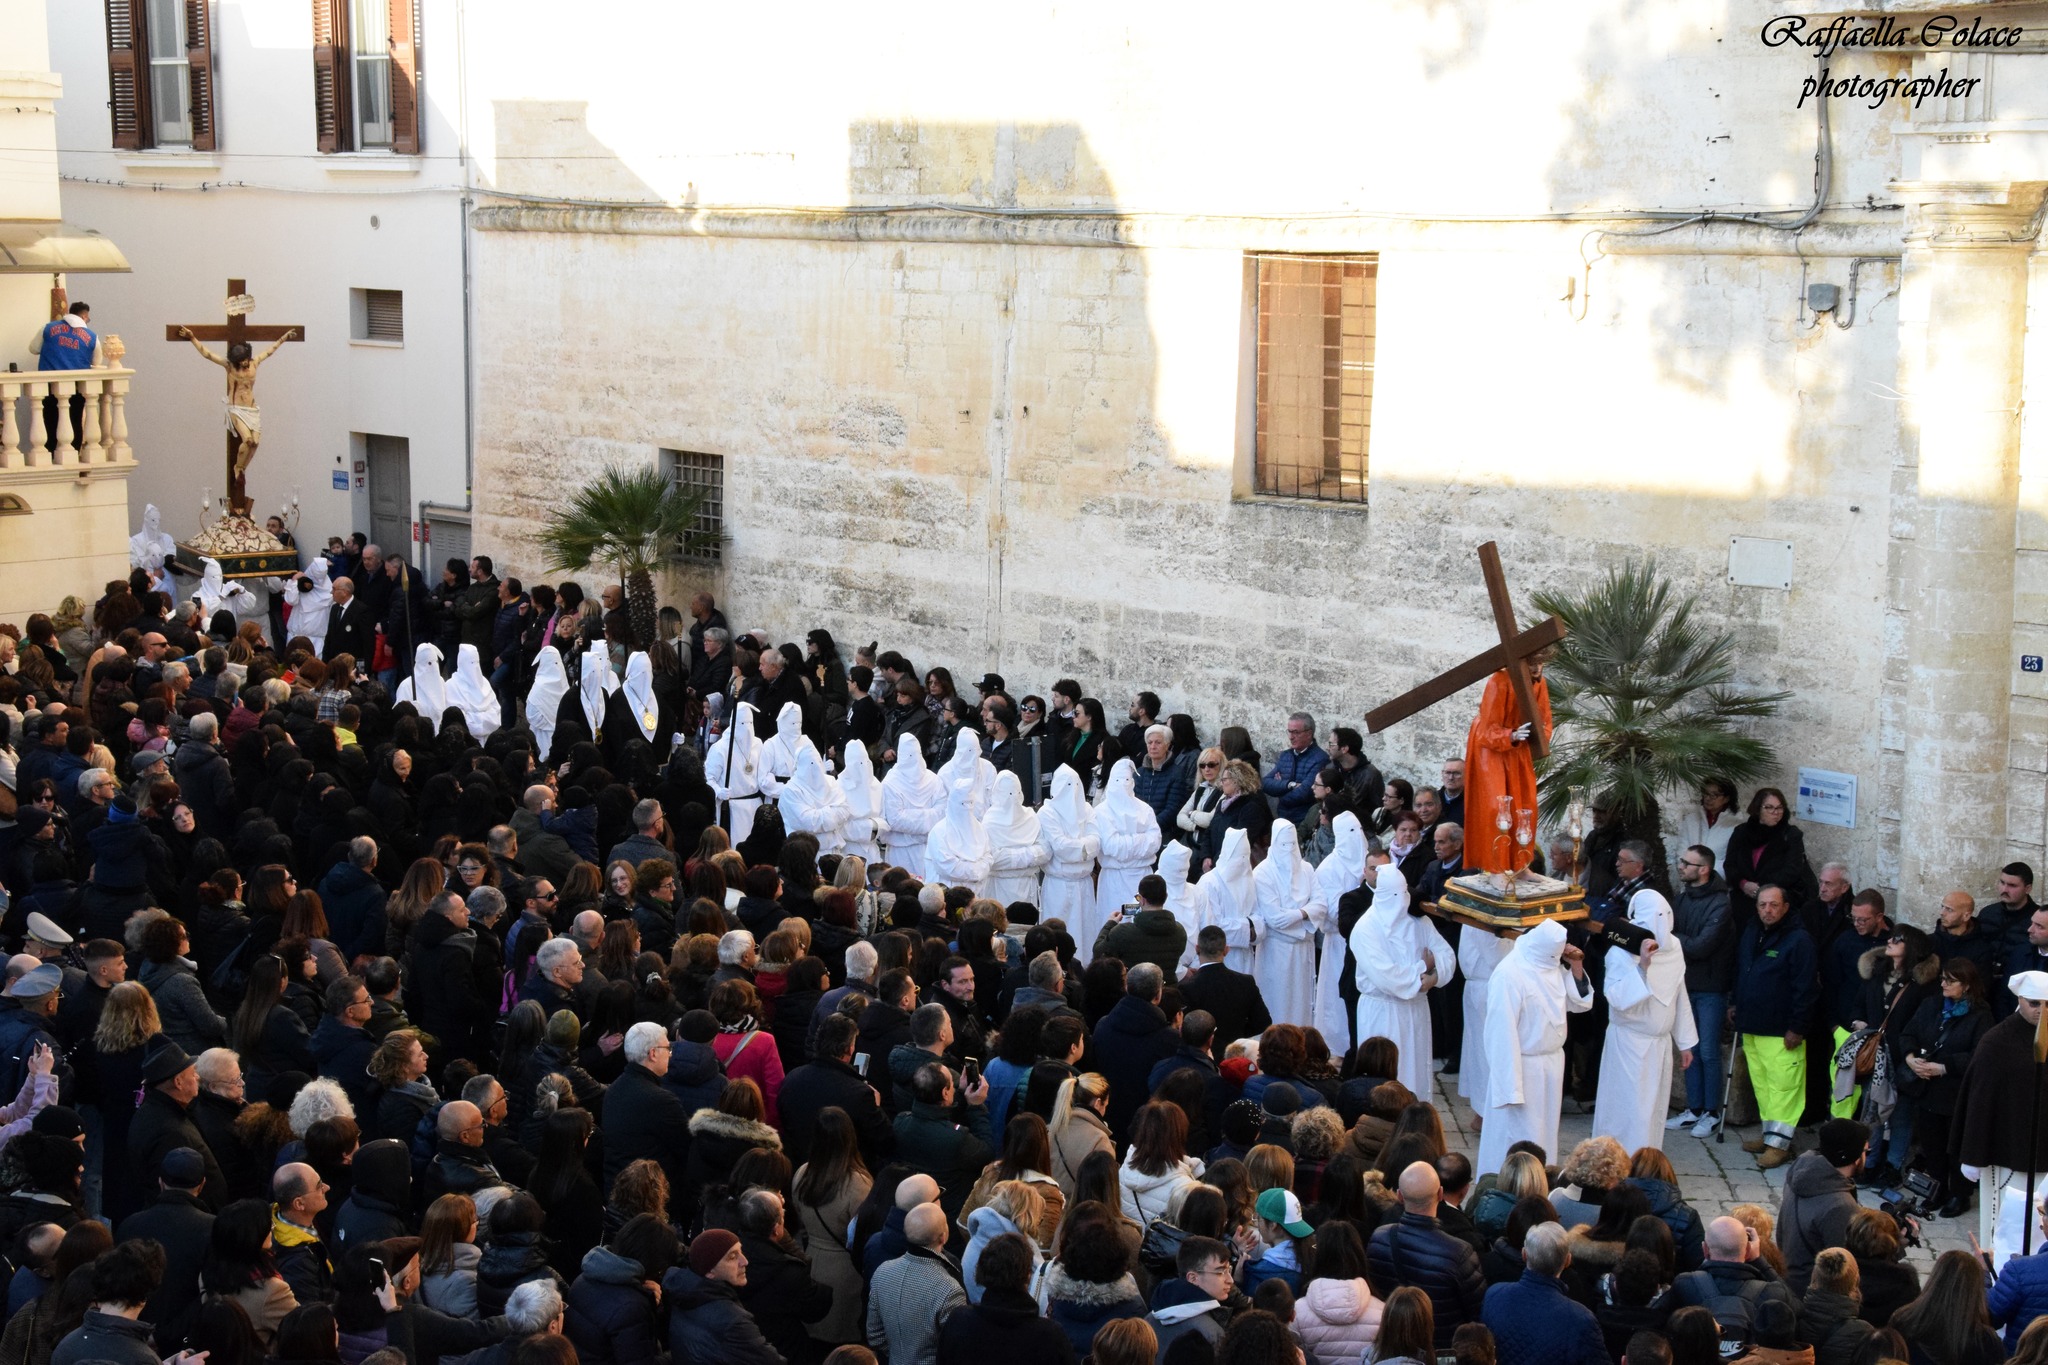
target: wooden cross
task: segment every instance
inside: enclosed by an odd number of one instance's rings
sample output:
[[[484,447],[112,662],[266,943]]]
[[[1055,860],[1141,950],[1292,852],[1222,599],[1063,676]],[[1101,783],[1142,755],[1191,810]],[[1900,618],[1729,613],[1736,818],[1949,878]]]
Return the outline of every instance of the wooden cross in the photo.
[[[188,330],[195,340],[225,342],[229,347],[260,341],[305,340],[304,327],[277,325],[250,325],[243,312],[229,311],[226,324],[167,325],[167,341],[182,341],[181,330]],[[246,476],[235,472],[238,440],[234,432],[230,430],[226,433],[227,483],[230,511],[246,515],[251,505],[246,493]],[[232,278],[227,281],[227,297],[230,302],[246,294],[246,280]]]
[[[1554,615],[1526,631],[1517,631],[1496,543],[1489,541],[1479,547],[1478,553],[1500,643],[1366,714],[1365,721],[1368,733],[1376,733],[1439,702],[1505,668],[1523,718],[1532,724],[1527,743],[1533,758],[1542,759],[1548,750],[1541,729],[1533,724],[1536,714],[1533,685],[1527,662],[1532,655],[1561,641],[1567,632],[1563,622]]]

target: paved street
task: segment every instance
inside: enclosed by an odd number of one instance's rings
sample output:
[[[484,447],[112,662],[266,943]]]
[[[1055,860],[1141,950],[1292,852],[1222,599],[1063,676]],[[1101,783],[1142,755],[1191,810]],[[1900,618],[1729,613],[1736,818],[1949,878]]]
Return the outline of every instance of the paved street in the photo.
[[[1695,1139],[1685,1130],[1665,1133],[1664,1148],[1678,1176],[1683,1195],[1707,1220],[1720,1215],[1736,1204],[1758,1202],[1777,1214],[1787,1167],[1767,1172],[1758,1169],[1755,1156],[1743,1151],[1739,1143],[1760,1131],[1753,1127],[1729,1130],[1725,1142]],[[1927,1221],[1922,1228],[1926,1246],[1907,1250],[1907,1258],[1926,1272],[1941,1251],[1970,1248],[1966,1236],[1977,1228],[1975,1207],[1962,1219]],[[1456,1094],[1455,1076],[1437,1075],[1435,1100],[1452,1144],[1471,1157],[1478,1147],[1469,1104]],[[1592,1135],[1592,1112],[1579,1113],[1575,1102],[1565,1100],[1559,1151],[1550,1155],[1554,1165],[1577,1143]],[[1801,1151],[1811,1147],[1815,1138],[1811,1130],[1800,1130]],[[1862,1202],[1874,1208],[1878,1202],[1875,1191],[1862,1191]]]

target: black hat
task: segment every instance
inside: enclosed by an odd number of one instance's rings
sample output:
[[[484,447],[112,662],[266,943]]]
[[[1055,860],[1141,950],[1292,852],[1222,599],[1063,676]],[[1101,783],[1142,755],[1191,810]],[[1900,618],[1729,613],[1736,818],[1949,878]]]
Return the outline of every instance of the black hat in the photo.
[[[998,673],[990,672],[977,681],[976,686],[978,690],[985,694],[995,692],[1006,692],[1005,680]]]
[[[1255,1142],[1261,1125],[1261,1107],[1252,1100],[1239,1099],[1226,1106],[1222,1115],[1221,1127],[1226,1140],[1241,1146],[1250,1146]]]
[[[1294,1114],[1300,1107],[1300,1096],[1293,1086],[1276,1080],[1268,1084],[1261,1097],[1261,1107],[1267,1116],[1284,1117]]]
[[[85,1129],[81,1118],[75,1110],[61,1105],[51,1105],[39,1111],[32,1122],[32,1131],[66,1139],[73,1139],[84,1134]]]
[[[146,1082],[153,1085],[172,1079],[194,1065],[193,1059],[175,1042],[163,1035],[157,1035],[143,1058],[143,1075]]]

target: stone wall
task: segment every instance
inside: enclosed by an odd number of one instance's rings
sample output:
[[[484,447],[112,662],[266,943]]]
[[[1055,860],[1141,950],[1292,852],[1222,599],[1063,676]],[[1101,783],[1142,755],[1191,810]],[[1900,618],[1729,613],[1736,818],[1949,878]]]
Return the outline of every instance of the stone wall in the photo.
[[[791,640],[822,624],[848,645],[874,637],[966,682],[990,666],[1032,691],[1072,673],[1116,715],[1142,686],[1195,715],[1204,734],[1240,722],[1271,752],[1291,708],[1338,724],[1490,642],[1474,550],[1498,539],[1516,595],[1582,585],[1632,555],[1650,554],[1740,641],[1745,684],[1795,693],[1770,735],[1790,768],[1802,762],[1864,775],[1860,829],[1810,831],[1815,852],[1880,866],[1896,797],[1880,805],[1879,683],[1884,671],[1886,511],[1898,439],[1894,409],[1864,402],[1860,376],[1894,371],[1896,268],[1866,267],[1858,326],[1796,326],[1800,264],[1789,255],[1618,255],[1597,271],[1585,318],[1558,298],[1557,229],[1527,228],[1475,253],[1408,242],[1382,252],[1370,510],[1239,497],[1247,272],[1242,251],[891,240],[858,242],[515,230],[509,213],[480,235],[479,543],[502,546],[514,572],[538,571],[526,534],[564,480],[668,446],[725,454],[730,542],[717,584],[733,623]],[[1423,777],[1462,742],[1476,692],[1396,728],[1372,746],[1390,771]],[[1727,586],[1729,536],[1777,536],[1796,542],[1792,592]],[[566,362],[540,385],[518,350],[487,342],[512,331]]]

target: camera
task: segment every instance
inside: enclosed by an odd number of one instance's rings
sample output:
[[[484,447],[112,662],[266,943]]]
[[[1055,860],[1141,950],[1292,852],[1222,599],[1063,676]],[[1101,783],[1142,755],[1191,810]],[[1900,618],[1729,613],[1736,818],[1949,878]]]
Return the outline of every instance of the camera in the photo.
[[[1936,1176],[1925,1169],[1909,1168],[1897,1188],[1880,1192],[1880,1208],[1899,1222],[1902,1244],[1907,1247],[1921,1245],[1921,1238],[1907,1218],[1924,1219],[1932,1216],[1932,1210],[1939,1206],[1940,1183]]]

